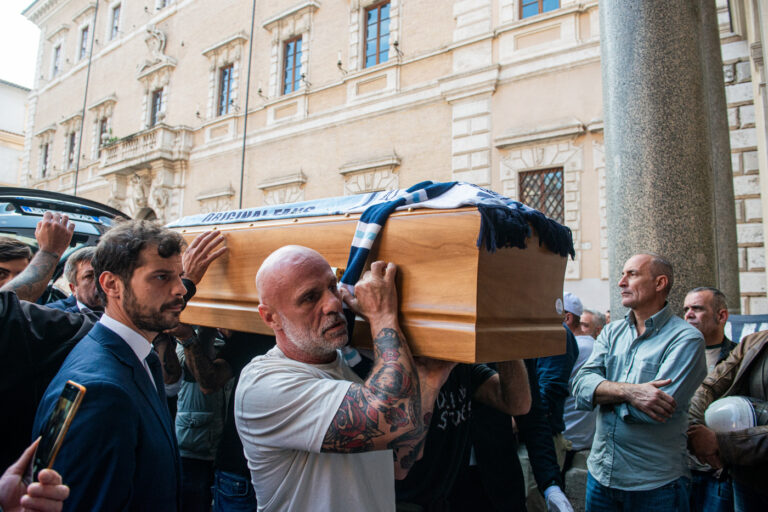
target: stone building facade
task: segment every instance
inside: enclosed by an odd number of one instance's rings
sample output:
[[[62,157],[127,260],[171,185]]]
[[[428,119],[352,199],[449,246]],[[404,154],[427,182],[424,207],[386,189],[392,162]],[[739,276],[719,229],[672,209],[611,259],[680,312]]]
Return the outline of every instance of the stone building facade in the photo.
[[[252,14],[250,2],[195,0],[60,0],[36,0],[24,13],[41,28],[36,81],[30,100],[22,179],[27,186],[73,193],[106,202],[136,217],[168,221],[187,214],[405,187],[424,180],[463,180],[485,186],[538,207],[572,227],[577,257],[567,265],[566,289],[579,294],[586,305],[605,309],[614,280],[608,274],[598,0],[345,0],[337,2],[310,0],[259,0]],[[762,186],[768,186],[766,178],[764,113],[759,115],[756,96],[765,78],[757,79],[754,44],[761,37],[733,24],[726,0],[719,1],[736,193],[743,313],[767,313]],[[736,15],[749,19],[751,1]]]
[[[763,3],[746,0],[718,0],[719,15],[726,96],[732,155],[737,228],[742,313],[749,314],[768,313],[768,300],[766,294],[765,242],[768,227],[763,219],[763,211],[767,211],[765,201],[768,196],[768,160],[766,156],[768,107],[766,100],[766,79],[765,60],[768,56],[765,38],[768,33],[768,9]]]
[[[18,186],[21,170],[21,162],[24,146],[24,133],[26,109],[26,99],[30,89],[20,85],[6,81],[0,79],[0,130],[0,185],[11,186]]]

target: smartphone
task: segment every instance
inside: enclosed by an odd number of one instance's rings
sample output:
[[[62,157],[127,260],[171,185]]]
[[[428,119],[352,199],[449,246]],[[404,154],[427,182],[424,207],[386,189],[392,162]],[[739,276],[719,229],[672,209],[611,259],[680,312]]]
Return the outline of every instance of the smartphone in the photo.
[[[86,390],[84,386],[72,381],[67,381],[55,407],[50,416],[42,433],[42,437],[34,455],[31,468],[32,472],[31,477],[36,482],[40,470],[52,467],[54,461],[69,427],[81,403]]]

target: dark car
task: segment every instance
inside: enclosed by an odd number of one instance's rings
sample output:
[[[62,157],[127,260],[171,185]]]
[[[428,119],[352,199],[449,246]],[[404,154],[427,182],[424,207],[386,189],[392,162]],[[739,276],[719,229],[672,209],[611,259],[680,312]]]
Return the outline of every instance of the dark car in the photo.
[[[75,225],[75,231],[70,246],[61,258],[53,277],[53,282],[61,276],[67,258],[70,254],[81,247],[96,245],[101,235],[109,229],[116,217],[128,218],[128,216],[118,210],[95,201],[60,193],[32,189],[8,187],[0,187],[0,236],[8,236],[23,241],[36,253],[38,246],[34,235],[36,226],[46,211],[65,213]],[[43,304],[65,296],[55,288],[50,286],[39,302]]]

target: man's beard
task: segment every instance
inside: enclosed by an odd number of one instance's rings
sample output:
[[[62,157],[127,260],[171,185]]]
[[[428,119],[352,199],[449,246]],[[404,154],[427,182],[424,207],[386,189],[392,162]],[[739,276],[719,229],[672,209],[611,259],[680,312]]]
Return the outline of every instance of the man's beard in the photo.
[[[86,306],[93,311],[103,311],[104,307],[103,303],[101,299],[97,293],[93,293],[86,296],[75,297],[82,303]]]
[[[136,327],[142,330],[152,332],[160,332],[177,327],[180,322],[178,314],[169,316],[163,314],[166,309],[184,304],[183,299],[175,299],[163,304],[160,309],[154,311],[140,304],[137,300],[130,285],[126,284],[125,289],[125,296],[123,306],[127,315]]]
[[[322,325],[320,334],[312,333],[310,326],[301,327],[291,322],[284,316],[278,312],[281,322],[281,326],[287,338],[306,353],[315,356],[326,356],[347,345],[348,337],[346,333],[342,336],[329,340],[323,336],[325,330],[340,321],[346,325],[346,318],[341,314],[329,315],[325,317]]]

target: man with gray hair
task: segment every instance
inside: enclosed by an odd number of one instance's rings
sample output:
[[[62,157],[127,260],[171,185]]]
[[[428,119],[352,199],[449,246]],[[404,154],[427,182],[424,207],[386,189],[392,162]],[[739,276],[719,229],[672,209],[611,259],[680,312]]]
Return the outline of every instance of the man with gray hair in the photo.
[[[585,308],[580,318],[580,332],[575,334],[580,334],[588,336],[595,340],[599,335],[606,323],[606,318],[604,314],[596,310],[588,309]]]
[[[93,267],[91,262],[95,252],[95,246],[82,247],[68,256],[65,266],[64,273],[72,293],[69,297],[47,304],[48,307],[74,313],[81,312],[87,312],[84,308],[96,312],[100,315],[103,310],[103,306],[97,290]]]
[[[630,309],[625,318],[607,325],[595,342],[591,356],[574,378],[572,389],[578,409],[591,410],[599,406],[595,436],[587,465],[589,469],[586,498],[587,510],[598,512],[620,509],[666,511],[688,510],[689,486],[685,432],[688,425],[687,411],[691,398],[706,375],[703,337],[701,333],[676,316],[667,301],[674,280],[672,265],[658,254],[642,253],[633,256],[625,263],[619,283],[622,305]]]

